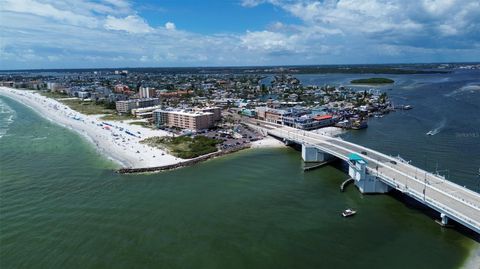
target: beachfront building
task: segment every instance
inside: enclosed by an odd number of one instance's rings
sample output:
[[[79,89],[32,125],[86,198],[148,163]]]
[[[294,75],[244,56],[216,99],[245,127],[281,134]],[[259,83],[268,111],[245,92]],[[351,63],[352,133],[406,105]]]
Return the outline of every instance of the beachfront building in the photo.
[[[158,105],[160,102],[159,98],[144,98],[142,99],[133,99],[122,101],[118,101],[115,103],[117,112],[120,113],[124,114],[131,113],[132,109],[139,108],[149,107]]]
[[[256,111],[256,115],[259,120],[263,120],[267,122],[283,125],[305,130],[311,130],[320,128],[332,125],[336,123],[337,119],[330,114],[326,114],[312,113],[312,110],[301,107],[297,107],[285,109],[275,109],[267,107],[257,107],[255,111]],[[245,115],[244,111],[241,113]]]
[[[318,115],[314,116],[310,115],[306,114],[308,115],[304,115],[294,118],[293,121],[289,124],[285,123],[284,121],[284,125],[289,125],[289,126],[300,129],[305,130],[311,130],[320,128],[333,125],[335,123],[335,119],[330,115]]]
[[[149,119],[153,118],[153,111],[158,110],[156,109],[161,109],[161,106],[159,105],[155,106],[139,108],[135,108],[131,110],[131,113],[134,117],[139,118],[145,118]]]
[[[192,110],[196,111],[205,112],[209,112],[213,114],[213,121],[215,122],[220,120],[221,118],[221,108],[219,107],[204,107],[202,108],[195,108]]]
[[[157,127],[167,127],[172,128],[172,127],[196,131],[207,129],[213,126],[214,122],[214,113],[208,112],[193,111],[179,110],[166,110],[158,109],[153,112],[153,116],[155,123]]]
[[[265,121],[272,123],[279,124],[283,124],[283,117],[284,115],[289,113],[289,112],[285,110],[268,108],[265,112]]]

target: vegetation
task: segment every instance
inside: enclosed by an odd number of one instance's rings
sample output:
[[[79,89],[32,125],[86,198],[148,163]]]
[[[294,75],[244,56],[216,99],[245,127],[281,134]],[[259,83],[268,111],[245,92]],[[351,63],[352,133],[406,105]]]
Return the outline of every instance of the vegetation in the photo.
[[[112,114],[107,114],[99,118],[102,120],[107,120],[118,121],[129,120],[134,119],[133,115],[129,114],[119,114],[116,113]]]
[[[387,84],[394,83],[394,80],[386,78],[368,78],[366,79],[360,79],[352,80],[351,83],[354,84]]]
[[[146,128],[157,129],[155,126],[156,125],[153,125],[147,122],[143,121],[137,121],[133,122],[129,122],[129,124],[136,125],[138,125]]]
[[[203,136],[197,136],[193,137],[185,136],[180,136],[178,137],[153,137],[142,140],[141,143],[144,143],[150,146],[166,149],[173,155],[180,158],[187,159],[193,158],[210,153],[217,151],[216,145],[222,142],[220,140],[214,139]]]
[[[100,103],[97,103],[93,101],[84,101],[77,99],[70,99],[64,100],[66,99],[62,100],[58,100],[62,103],[68,106],[72,109],[78,112],[89,115],[98,114],[109,114],[116,113],[116,111],[112,109],[106,108],[104,104]]]
[[[44,91],[40,91],[40,94],[46,97],[54,99],[64,98],[68,98],[69,96],[67,94],[58,92]]]
[[[96,104],[99,105],[103,105],[106,109],[110,109],[114,110],[116,109],[116,105],[115,102],[111,102],[104,100],[99,100],[101,101],[96,101]]]

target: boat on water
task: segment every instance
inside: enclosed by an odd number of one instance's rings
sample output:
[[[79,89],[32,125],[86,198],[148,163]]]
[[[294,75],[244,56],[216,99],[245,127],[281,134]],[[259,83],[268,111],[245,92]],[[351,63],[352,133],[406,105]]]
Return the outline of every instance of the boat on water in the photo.
[[[433,136],[434,134],[434,132],[432,131],[430,131],[425,134],[428,135]]]
[[[368,124],[366,120],[360,120],[362,121],[357,121],[352,124],[351,129],[357,130],[364,129],[368,127]]]
[[[350,209],[347,209],[342,212],[342,216],[344,217],[348,217],[352,216],[356,214],[356,211],[353,210],[349,208]]]

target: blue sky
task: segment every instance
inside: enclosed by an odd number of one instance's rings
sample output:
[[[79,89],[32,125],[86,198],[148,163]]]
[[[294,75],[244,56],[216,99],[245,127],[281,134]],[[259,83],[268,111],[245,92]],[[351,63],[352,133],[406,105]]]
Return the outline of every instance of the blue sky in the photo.
[[[0,69],[128,67],[269,65],[392,63],[480,61],[480,1],[476,0],[235,0],[214,1],[172,0],[147,1],[108,0],[0,0]]]

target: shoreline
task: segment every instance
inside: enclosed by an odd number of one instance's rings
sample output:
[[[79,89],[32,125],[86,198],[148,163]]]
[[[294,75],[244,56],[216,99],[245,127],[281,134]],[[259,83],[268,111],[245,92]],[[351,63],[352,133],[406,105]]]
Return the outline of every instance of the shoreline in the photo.
[[[76,132],[93,145],[98,153],[117,164],[123,168],[148,167],[177,164],[188,160],[175,157],[160,149],[155,148],[139,143],[139,141],[145,138],[155,136],[165,136],[170,134],[161,130],[153,130],[137,125],[132,125],[119,121],[105,121],[100,119],[101,115],[86,115],[73,110],[62,103],[50,98],[40,95],[37,91],[12,89],[5,87],[0,87],[0,95],[14,100],[31,109],[39,115],[53,123]],[[134,136],[127,134],[122,130],[127,130],[131,133],[139,135]]]
[[[73,131],[85,139],[94,146],[96,151],[101,155],[119,165],[118,172],[122,169],[162,171],[174,168],[187,166],[192,163],[196,163],[200,160],[206,160],[211,158],[209,154],[190,159],[181,159],[170,154],[164,150],[146,145],[139,142],[146,138],[156,136],[167,136],[172,134],[162,130],[154,130],[137,125],[132,125],[124,121],[100,120],[101,115],[86,115],[73,110],[66,105],[54,99],[40,95],[37,91],[31,90],[21,90],[5,87],[0,87],[0,96],[4,96],[22,104],[31,109],[43,118],[53,123]],[[253,148],[278,147],[285,146],[281,142],[271,137],[265,137],[263,139],[250,143],[249,147]],[[216,153],[215,157],[222,156],[239,150],[237,149],[223,152],[221,151]],[[127,134],[122,130],[128,131],[132,134]]]

